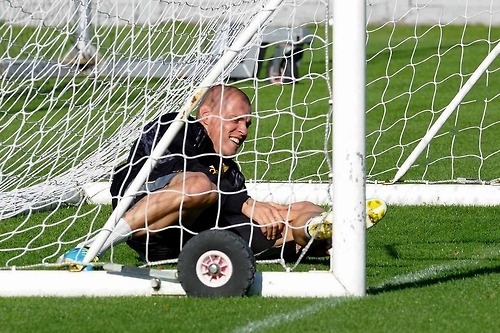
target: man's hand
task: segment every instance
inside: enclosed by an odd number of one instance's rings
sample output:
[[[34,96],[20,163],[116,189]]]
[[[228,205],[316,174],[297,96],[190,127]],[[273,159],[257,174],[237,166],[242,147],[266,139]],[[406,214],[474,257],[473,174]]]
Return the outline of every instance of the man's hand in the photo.
[[[276,239],[281,233],[285,227],[287,207],[270,202],[260,202],[250,198],[242,205],[242,213],[260,225],[262,233],[269,239]]]

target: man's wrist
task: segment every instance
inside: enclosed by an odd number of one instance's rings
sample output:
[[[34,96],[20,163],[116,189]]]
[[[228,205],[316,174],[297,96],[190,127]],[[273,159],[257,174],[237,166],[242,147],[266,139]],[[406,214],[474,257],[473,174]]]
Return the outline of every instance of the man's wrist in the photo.
[[[241,212],[248,217],[250,217],[254,204],[255,200],[250,197],[248,197],[244,202],[241,209]]]

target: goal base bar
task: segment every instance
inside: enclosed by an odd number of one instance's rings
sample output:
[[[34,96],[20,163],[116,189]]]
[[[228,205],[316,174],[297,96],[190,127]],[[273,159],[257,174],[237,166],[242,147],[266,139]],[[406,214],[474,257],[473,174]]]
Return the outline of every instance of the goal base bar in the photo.
[[[431,184],[427,185],[423,184],[401,184],[383,185],[373,184],[367,185],[366,194],[368,198],[372,197],[382,198],[388,203],[394,205],[455,205],[478,206],[494,206],[500,204],[500,186],[496,183],[490,184]]]
[[[500,201],[500,183],[492,182],[488,184],[386,184],[366,184],[366,198],[380,198],[392,205],[467,205],[484,206],[497,205]],[[264,183],[248,182],[247,187],[249,194],[259,201],[273,201],[285,204],[306,200],[321,205],[330,205],[329,185],[321,183]],[[109,190],[109,184],[104,182],[88,183],[83,188],[81,192],[86,201],[96,204],[111,204],[111,197]]]
[[[492,182],[492,184],[378,184],[366,184],[366,198],[380,198],[392,205],[464,205],[485,206],[498,205],[500,202],[500,184]],[[258,200],[267,201],[274,201],[286,204],[304,200],[311,201],[319,205],[327,205],[331,204],[328,184],[311,183],[302,184],[290,183],[251,183],[247,185],[249,194]]]
[[[133,277],[100,271],[85,271],[79,272],[57,271],[12,270],[10,271],[0,271],[0,297],[87,297],[152,296],[158,295],[181,296],[186,295],[180,283],[156,278]],[[257,272],[254,281],[248,294],[267,297],[316,297],[353,296],[338,282],[333,273],[325,271],[313,272]]]

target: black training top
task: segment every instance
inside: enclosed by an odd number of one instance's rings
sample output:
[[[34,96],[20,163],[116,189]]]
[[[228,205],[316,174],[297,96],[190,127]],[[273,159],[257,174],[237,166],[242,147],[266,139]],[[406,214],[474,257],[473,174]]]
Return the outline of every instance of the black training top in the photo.
[[[249,198],[245,185],[245,179],[238,166],[232,159],[222,157],[215,153],[213,144],[204,127],[191,116],[187,121],[187,126],[183,125],[181,129],[174,138],[167,150],[162,156],[146,181],[153,181],[159,177],[173,173],[187,171],[204,172],[220,191],[220,203],[223,211],[235,214],[240,214],[242,205]],[[133,145],[126,163],[119,166],[115,171],[111,186],[111,193],[113,197],[113,207],[116,207],[119,196],[123,196],[124,192],[147,160],[153,150],[177,115],[177,113],[168,113],[149,123],[144,128],[141,136]]]

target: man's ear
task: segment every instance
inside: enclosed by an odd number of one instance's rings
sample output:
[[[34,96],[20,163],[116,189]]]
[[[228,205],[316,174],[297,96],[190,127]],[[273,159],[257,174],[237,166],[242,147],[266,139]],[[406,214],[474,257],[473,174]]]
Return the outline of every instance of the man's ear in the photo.
[[[203,105],[202,107],[201,105],[198,111],[198,118],[200,119],[200,123],[205,124],[208,122],[211,111],[210,107],[206,106],[208,105]]]

